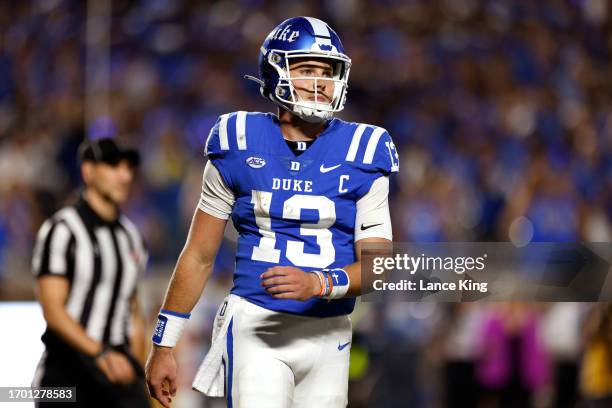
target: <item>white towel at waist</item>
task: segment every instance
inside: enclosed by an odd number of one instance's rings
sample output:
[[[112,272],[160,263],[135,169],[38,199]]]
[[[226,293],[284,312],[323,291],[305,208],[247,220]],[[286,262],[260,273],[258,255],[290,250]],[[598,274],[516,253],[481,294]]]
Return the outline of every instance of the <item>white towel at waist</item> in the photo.
[[[192,388],[205,394],[210,397],[224,397],[224,372],[222,364],[222,359],[226,342],[227,329],[231,320],[236,307],[243,299],[238,296],[230,294],[223,301],[216,315],[213,328],[211,347],[199,368],[193,383]]]

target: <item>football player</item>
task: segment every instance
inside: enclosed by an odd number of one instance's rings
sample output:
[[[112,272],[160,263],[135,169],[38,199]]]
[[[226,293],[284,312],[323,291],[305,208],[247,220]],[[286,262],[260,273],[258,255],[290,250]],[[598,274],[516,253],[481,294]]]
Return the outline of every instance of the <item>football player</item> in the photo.
[[[347,396],[351,325],[349,315],[361,290],[360,249],[364,243],[390,243],[392,238],[388,201],[389,175],[399,170],[398,155],[390,136],[382,127],[348,122],[332,117],[344,107],[351,63],[336,33],[323,21],[308,17],[295,17],[284,21],[266,37],[259,55],[260,78],[248,77],[259,83],[261,94],[278,106],[278,114],[241,111],[220,116],[207,138],[205,150],[208,161],[204,170],[202,192],[184,249],[178,259],[153,336],[154,345],[147,364],[148,383],[151,394],[167,408],[176,392],[176,364],[172,350],[209,277],[229,217],[239,233],[233,287],[217,313],[211,347],[192,386],[210,396],[227,396],[229,407],[345,407]]]

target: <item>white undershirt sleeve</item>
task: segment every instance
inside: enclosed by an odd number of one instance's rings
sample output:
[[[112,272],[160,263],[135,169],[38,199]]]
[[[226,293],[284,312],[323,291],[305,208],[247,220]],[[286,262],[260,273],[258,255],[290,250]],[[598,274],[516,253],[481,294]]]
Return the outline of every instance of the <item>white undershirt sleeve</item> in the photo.
[[[382,176],[374,181],[368,193],[357,201],[355,228],[354,236],[356,241],[366,238],[377,237],[392,240],[392,229],[388,202],[389,180],[389,176]]]
[[[209,160],[206,164],[203,175],[202,190],[198,206],[198,208],[208,214],[221,219],[227,219],[230,217],[235,200],[234,193],[225,183],[219,172]]]

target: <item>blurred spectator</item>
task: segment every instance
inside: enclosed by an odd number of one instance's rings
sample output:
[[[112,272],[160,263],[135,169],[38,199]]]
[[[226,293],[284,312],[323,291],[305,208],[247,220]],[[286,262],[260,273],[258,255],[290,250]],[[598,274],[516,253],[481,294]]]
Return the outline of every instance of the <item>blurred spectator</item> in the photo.
[[[548,384],[550,373],[549,361],[548,356],[540,339],[540,322],[535,310],[529,305],[518,303],[502,303],[489,307],[489,313],[485,314],[478,343],[480,352],[478,358],[476,369],[476,377],[484,391],[483,399],[492,402],[494,407],[522,408],[535,406],[534,393]]]
[[[589,307],[584,304],[568,302],[551,304],[543,317],[542,339],[554,363],[553,393],[551,407],[558,408],[574,408],[578,402],[578,383],[579,361],[581,356],[583,335],[581,331],[585,312]]]
[[[585,399],[587,407],[600,408],[608,407],[612,406],[612,305],[606,304],[600,304],[592,310],[587,322],[585,329],[585,346],[580,377],[580,387]]]
[[[454,305],[447,317],[447,324],[444,328],[445,337],[443,351],[445,360],[444,371],[445,390],[444,407],[453,408],[476,407],[479,399],[479,389],[475,376],[475,365],[480,351],[478,347],[480,328],[482,321],[483,308],[474,303],[459,303]]]

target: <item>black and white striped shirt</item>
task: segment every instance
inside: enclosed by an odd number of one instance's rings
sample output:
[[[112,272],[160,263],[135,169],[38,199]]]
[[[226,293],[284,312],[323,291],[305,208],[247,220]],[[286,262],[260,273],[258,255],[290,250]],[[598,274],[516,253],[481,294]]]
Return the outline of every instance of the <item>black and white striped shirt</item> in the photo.
[[[124,216],[113,222],[104,221],[82,198],[73,206],[65,207],[43,223],[38,233],[33,259],[33,272],[36,277],[47,275],[57,275],[64,276],[69,280],[70,288],[69,294],[65,307],[68,314],[83,326],[90,337],[107,344],[118,345],[127,344],[131,311],[131,302],[136,290],[138,278],[144,271],[148,257],[142,238],[134,224]]]

